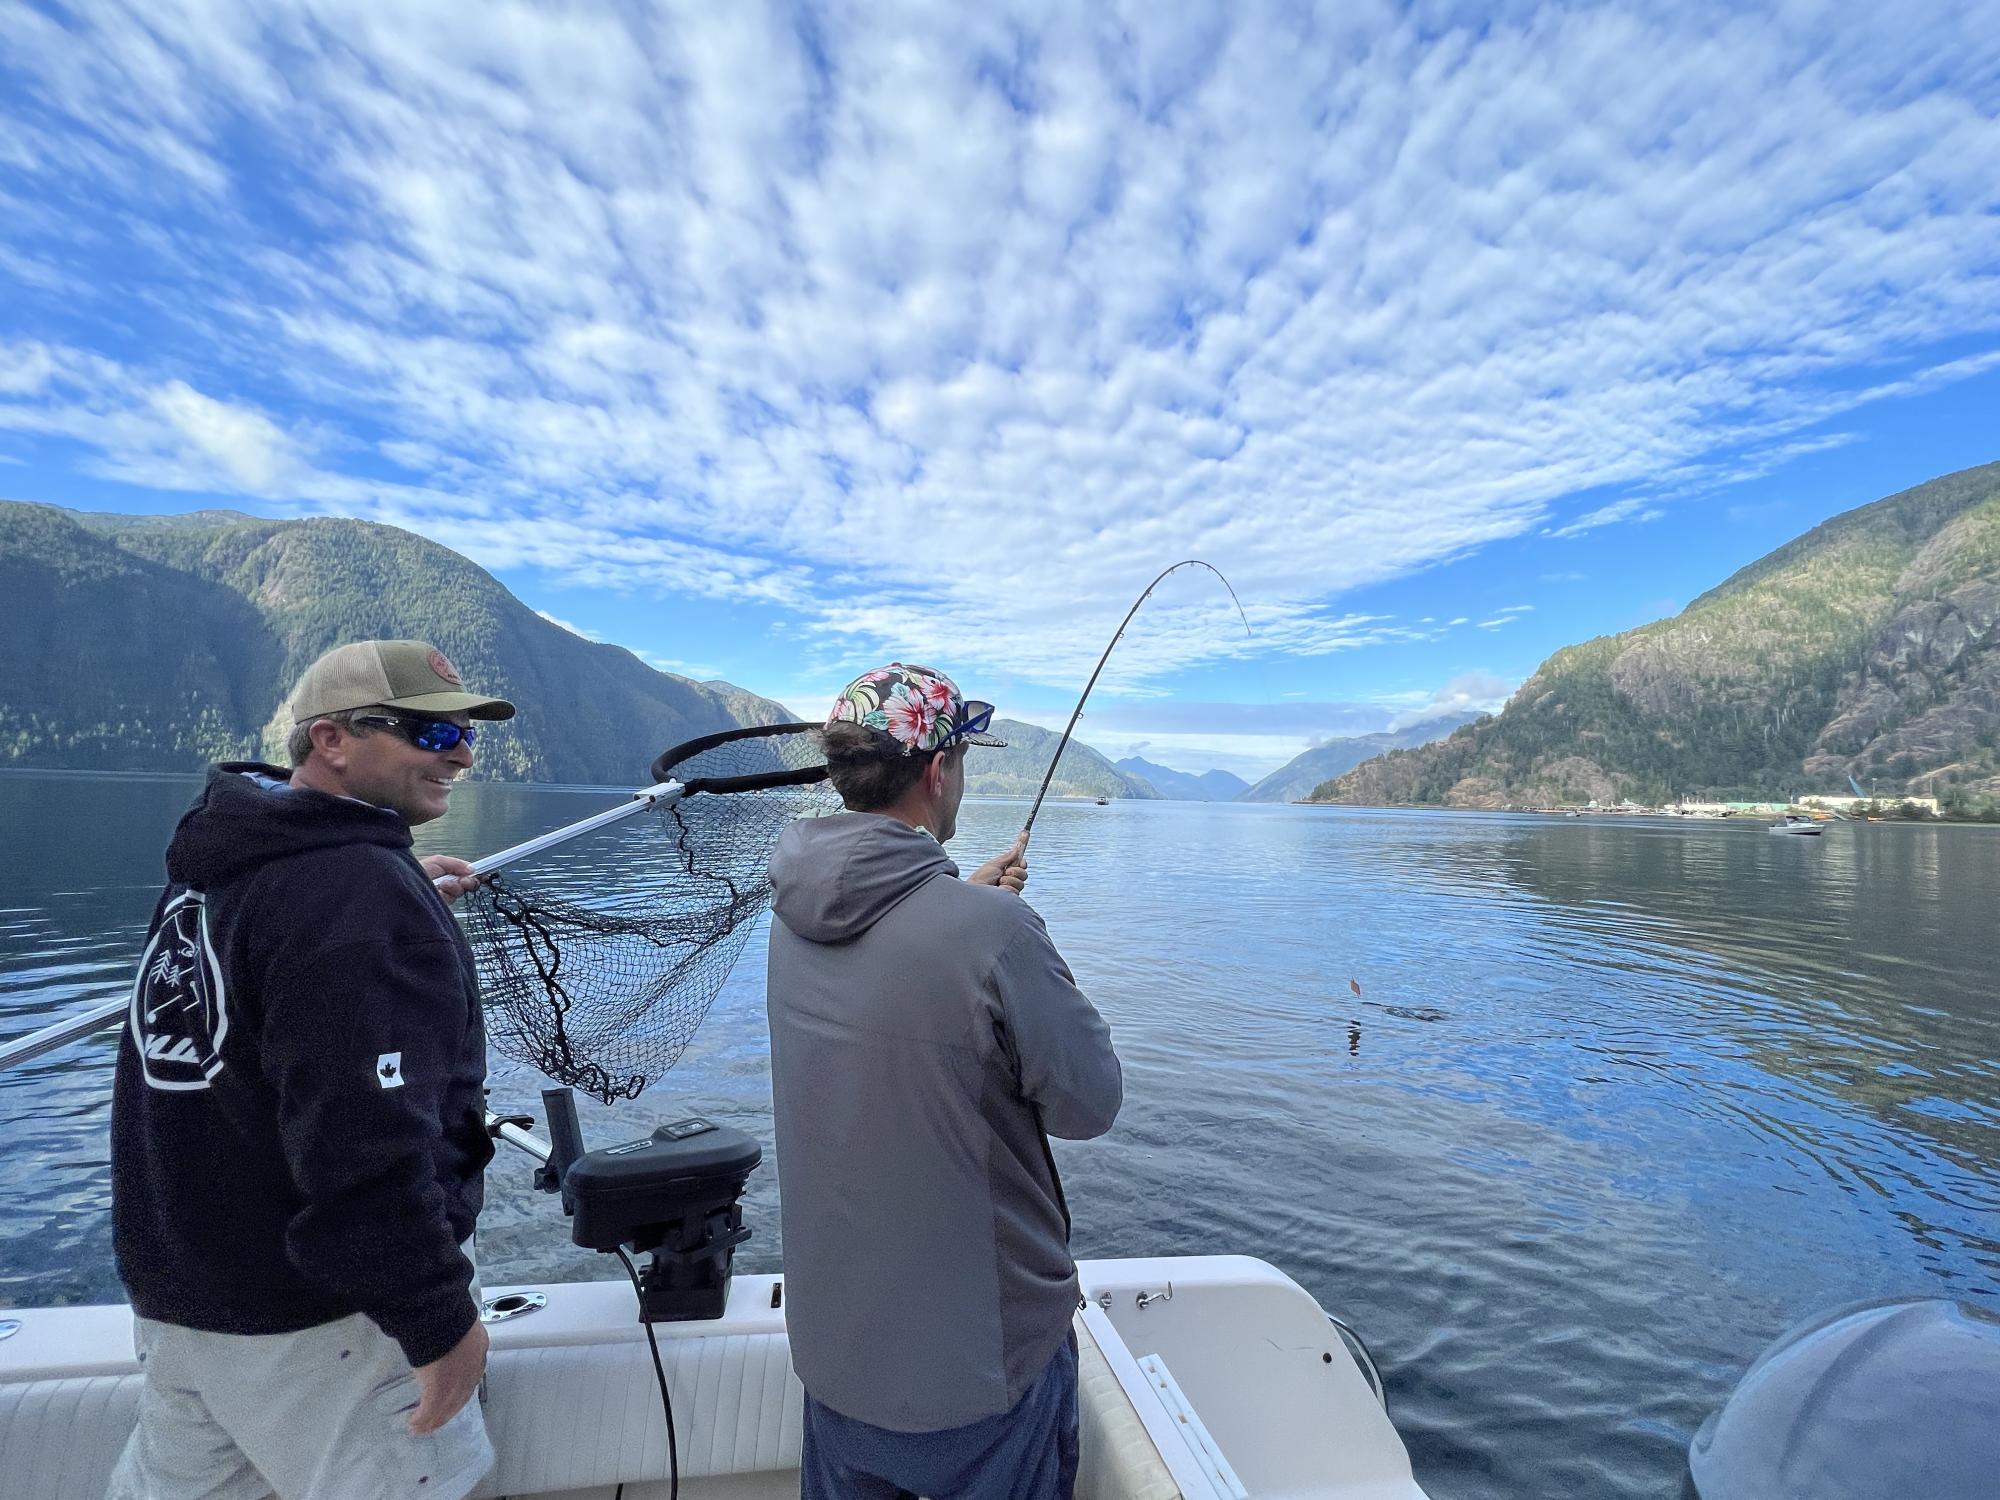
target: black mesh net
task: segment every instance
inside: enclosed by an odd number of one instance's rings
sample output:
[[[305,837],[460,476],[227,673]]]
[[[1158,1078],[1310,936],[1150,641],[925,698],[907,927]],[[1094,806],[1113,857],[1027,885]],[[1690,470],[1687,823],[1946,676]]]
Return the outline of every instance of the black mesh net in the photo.
[[[511,867],[459,903],[480,970],[491,1041],[501,1052],[606,1102],[635,1096],[676,1062],[699,1027],[771,895],[766,865],[786,823],[840,808],[809,726],[788,725],[709,736],[667,752],[653,766],[653,782],[680,781],[688,794],[579,842],[618,839],[566,871],[564,856],[553,851],[520,875]]]

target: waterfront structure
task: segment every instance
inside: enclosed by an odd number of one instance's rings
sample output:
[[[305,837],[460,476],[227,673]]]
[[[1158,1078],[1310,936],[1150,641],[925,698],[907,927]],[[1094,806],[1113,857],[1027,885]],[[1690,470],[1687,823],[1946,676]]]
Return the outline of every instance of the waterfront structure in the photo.
[[[1796,799],[1799,805],[1848,814],[1871,811],[1896,812],[1915,809],[1933,817],[1942,815],[1938,798],[1909,796],[1863,797],[1805,794]]]

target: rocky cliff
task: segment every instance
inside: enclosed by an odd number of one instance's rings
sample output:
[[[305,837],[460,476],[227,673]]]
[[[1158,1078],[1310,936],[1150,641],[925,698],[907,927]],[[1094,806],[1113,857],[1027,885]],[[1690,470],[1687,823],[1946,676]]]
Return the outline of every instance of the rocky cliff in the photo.
[[[1671,619],[1564,649],[1542,665],[1498,716],[1426,747],[1372,760],[1316,790],[1314,800],[1500,807],[1712,795],[1765,796],[1846,789],[1848,777],[1973,808],[2000,798],[2000,463],[1957,473],[1838,516],[1736,573]]]

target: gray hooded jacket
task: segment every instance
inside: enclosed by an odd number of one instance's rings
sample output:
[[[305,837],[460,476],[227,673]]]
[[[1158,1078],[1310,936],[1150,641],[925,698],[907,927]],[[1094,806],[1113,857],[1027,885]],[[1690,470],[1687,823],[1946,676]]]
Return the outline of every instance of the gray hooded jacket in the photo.
[[[769,952],[768,1001],[789,1330],[796,1370],[811,1396],[848,1417],[905,1433],[953,1428],[1010,1410],[1065,1340],[1079,1295],[1064,1207],[1044,1134],[1082,1140],[1108,1131],[1122,1102],[1122,1076],[1107,1026],[1077,987],[1038,915],[1013,891],[967,884],[930,835],[881,814],[846,813],[791,824],[770,864],[775,897]]]

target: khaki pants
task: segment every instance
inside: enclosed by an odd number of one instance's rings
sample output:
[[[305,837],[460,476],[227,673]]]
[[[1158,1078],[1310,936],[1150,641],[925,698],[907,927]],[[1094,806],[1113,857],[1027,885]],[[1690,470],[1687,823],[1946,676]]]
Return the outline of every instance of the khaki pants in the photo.
[[[371,1320],[359,1314],[297,1332],[271,1335],[228,1335],[137,1319],[137,1344],[145,1375],[136,1427],[113,1475],[108,1500],[261,1500],[273,1494],[289,1500],[463,1500],[495,1462],[477,1398],[434,1434],[414,1437],[406,1425],[419,1396],[414,1372],[400,1350]]]

